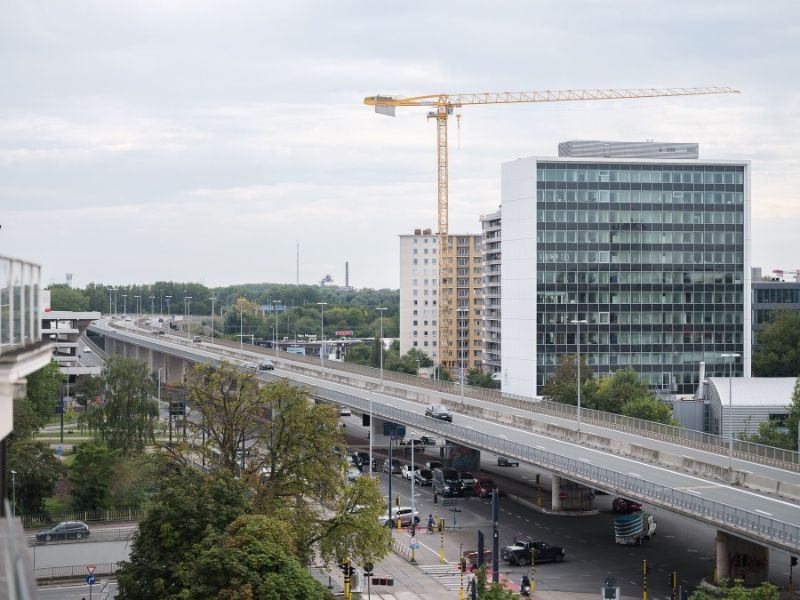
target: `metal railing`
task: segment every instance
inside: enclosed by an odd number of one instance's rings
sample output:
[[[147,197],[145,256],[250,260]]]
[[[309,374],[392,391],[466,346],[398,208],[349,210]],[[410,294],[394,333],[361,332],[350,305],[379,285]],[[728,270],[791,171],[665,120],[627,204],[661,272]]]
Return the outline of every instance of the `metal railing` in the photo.
[[[581,408],[582,423],[594,425],[724,455],[728,453],[728,437],[597,410]],[[506,393],[495,390],[464,385],[464,397],[537,413],[577,421],[577,406]],[[752,462],[774,466],[800,472],[800,453],[737,439],[733,439],[733,457]],[[389,383],[395,383],[452,395],[461,395],[460,385],[455,382],[441,381],[383,369],[384,393],[394,395]],[[337,361],[325,361],[325,372],[346,372],[376,379],[380,379],[380,370],[376,368]],[[279,359],[319,367],[319,358],[280,351]],[[274,350],[252,345],[245,347],[246,351],[264,354],[268,358],[275,356]],[[214,344],[238,350],[238,343],[216,339]]]
[[[29,262],[0,255],[0,354],[6,353],[35,344],[41,341],[40,321],[39,316],[40,266]]]
[[[756,513],[645,480],[637,476],[632,476],[484,433],[433,419],[392,407],[373,403],[371,408],[375,416],[404,423],[409,426],[423,428],[455,442],[460,442],[471,447],[505,455],[557,472],[590,487],[597,486],[628,493],[651,503],[686,513],[718,526],[776,544],[792,551],[800,550],[800,525],[787,523]],[[316,397],[336,403],[346,404],[365,411],[370,409],[369,400],[316,386],[308,386]]]
[[[41,528],[54,525],[63,521],[82,521],[86,523],[134,522],[139,521],[147,515],[147,511],[143,509],[115,509],[111,510],[81,511],[69,511],[55,514],[35,513],[20,516],[24,528]]]
[[[77,565],[39,568],[34,569],[34,573],[37,580],[79,577],[83,577],[87,575],[87,568],[86,564]],[[120,566],[120,563],[113,562],[107,563],[96,563],[93,574],[98,575],[107,575],[114,574]]]

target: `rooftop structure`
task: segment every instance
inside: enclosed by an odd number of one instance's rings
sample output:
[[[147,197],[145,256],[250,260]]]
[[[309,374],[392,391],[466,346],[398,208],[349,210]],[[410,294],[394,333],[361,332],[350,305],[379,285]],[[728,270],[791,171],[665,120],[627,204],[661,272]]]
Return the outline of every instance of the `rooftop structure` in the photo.
[[[672,160],[677,159],[699,159],[699,145],[695,143],[675,143],[647,141],[643,142],[625,142],[586,140],[574,140],[558,143],[558,157],[588,157],[611,158],[651,158]]]
[[[793,377],[774,378],[760,377],[711,377],[706,380],[706,397],[709,401],[710,413],[709,433],[727,436],[729,429],[729,418],[732,414],[732,425],[734,436],[758,433],[760,422],[774,420],[779,426],[783,426],[792,400],[792,396],[797,380]]]

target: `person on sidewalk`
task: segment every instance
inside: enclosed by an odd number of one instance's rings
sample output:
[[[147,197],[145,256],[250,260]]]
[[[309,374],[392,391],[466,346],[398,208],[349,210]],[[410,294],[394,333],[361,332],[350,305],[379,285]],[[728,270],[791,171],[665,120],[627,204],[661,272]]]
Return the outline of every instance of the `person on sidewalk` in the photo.
[[[429,514],[428,523],[428,533],[433,535],[434,531],[434,523],[435,525],[434,519],[432,514]]]

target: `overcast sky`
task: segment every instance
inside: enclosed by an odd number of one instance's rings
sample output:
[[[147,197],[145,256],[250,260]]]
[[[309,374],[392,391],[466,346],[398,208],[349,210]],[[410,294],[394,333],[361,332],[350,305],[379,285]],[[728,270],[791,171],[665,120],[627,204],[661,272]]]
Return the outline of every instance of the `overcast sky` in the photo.
[[[753,166],[753,265],[800,270],[800,220],[800,1],[619,0],[486,2],[217,1],[88,1],[4,0],[0,20],[0,253],[37,261],[45,267],[44,282],[62,282],[69,271],[77,284],[194,280],[210,285],[263,281],[295,282],[295,245],[300,242],[300,282],[313,284],[330,272],[336,284],[344,284],[344,263],[349,260],[352,286],[399,287],[397,234],[436,225],[435,124],[426,120],[424,109],[399,109],[397,119],[377,115],[362,103],[364,96],[552,89],[728,85],[742,90],[741,95],[588,103],[464,107],[460,131],[450,122],[450,232],[479,232],[479,215],[495,210],[500,201],[500,164],[518,157],[556,155],[558,141],[573,139],[699,141],[702,158],[750,159]]]

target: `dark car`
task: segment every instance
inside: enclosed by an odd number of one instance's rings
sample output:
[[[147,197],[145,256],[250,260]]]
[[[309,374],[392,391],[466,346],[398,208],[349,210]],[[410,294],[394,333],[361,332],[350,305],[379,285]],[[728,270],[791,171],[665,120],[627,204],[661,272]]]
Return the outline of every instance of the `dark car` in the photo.
[[[437,439],[431,436],[424,436],[424,435],[420,437],[420,440],[423,445],[437,445]]]
[[[442,405],[429,405],[426,409],[425,416],[431,417],[437,419],[445,421],[452,422],[452,414],[446,406]]]
[[[261,360],[258,366],[259,370],[274,370],[275,366],[273,362],[272,361],[267,359],[262,359],[264,360]]]
[[[402,470],[402,466],[400,462],[396,459],[392,459],[391,462],[388,458],[384,460],[383,469],[384,473],[388,472],[391,474],[400,474]]]
[[[642,507],[640,503],[620,497],[618,497],[613,500],[612,505],[613,512],[618,513],[625,514],[642,510]]]
[[[86,523],[79,521],[66,521],[60,523],[49,529],[43,530],[36,534],[36,540],[42,542],[47,542],[55,540],[76,539],[80,540],[90,535],[90,529]]]
[[[514,565],[522,566],[531,564],[531,551],[534,555],[533,558],[536,563],[548,561],[559,562],[563,561],[566,553],[563,548],[556,546],[552,546],[544,542],[530,541],[516,541],[512,546],[508,546],[502,549],[502,559]]]
[[[443,464],[441,462],[435,461],[429,461],[425,463],[425,468],[426,468],[432,471],[437,468],[443,468]]]
[[[496,488],[494,481],[489,478],[481,477],[476,479],[472,489],[474,495],[481,497],[486,497],[491,496],[492,490]]]
[[[415,484],[423,486],[432,486],[432,472],[428,469],[418,469],[414,474],[414,478]]]
[[[362,451],[354,452],[354,457],[358,458],[361,465],[365,466],[369,465],[370,457],[370,453]],[[373,464],[375,464],[374,462],[373,460]]]

